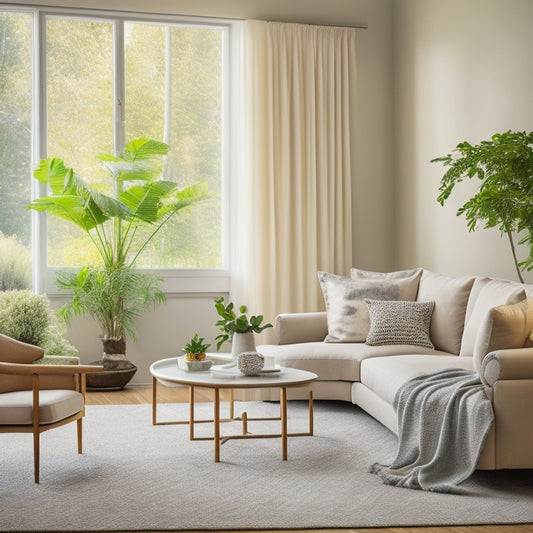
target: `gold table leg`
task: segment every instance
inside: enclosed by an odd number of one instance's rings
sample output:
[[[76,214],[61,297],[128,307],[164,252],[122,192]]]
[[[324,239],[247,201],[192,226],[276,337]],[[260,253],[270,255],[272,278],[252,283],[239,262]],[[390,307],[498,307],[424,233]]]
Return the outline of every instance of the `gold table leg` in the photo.
[[[313,437],[314,429],[314,421],[313,400],[313,394],[311,389],[309,392],[309,422],[309,435]]]
[[[282,449],[282,458],[284,461],[287,460],[288,451],[287,450],[287,392],[285,387],[280,388],[280,397],[281,419],[281,427]]]
[[[152,423],[153,425],[157,425],[157,380],[154,376],[153,379],[153,383],[152,404]]]
[[[214,389],[214,447],[215,445],[214,454],[214,462],[220,462],[220,393],[218,387]]]
[[[190,440],[194,440],[194,425],[195,421],[194,414],[194,409],[195,393],[194,386],[189,386],[189,428]]]
[[[245,435],[248,433],[248,421],[247,412],[243,412],[241,415],[242,423],[242,434]]]
[[[305,436],[313,436],[314,430],[313,393],[309,390],[309,430],[305,433],[288,433],[287,394],[287,387],[280,387],[280,416],[273,418],[269,417],[252,418],[244,411],[240,417],[235,417],[234,410],[234,389],[229,389],[229,418],[220,419],[220,391],[219,387],[214,387],[214,413],[213,420],[195,420],[195,386],[189,385],[189,420],[180,420],[157,422],[157,379],[153,376],[152,411],[152,425],[189,424],[189,432],[190,440],[214,440],[214,462],[220,462],[220,447],[222,443],[228,440],[242,438],[282,438],[282,460],[288,460],[288,437]],[[270,434],[262,435],[248,434],[248,422],[254,420],[281,420],[281,434]],[[242,420],[242,435],[229,435],[222,438],[220,432],[220,426],[221,422],[233,421]],[[204,423],[213,422],[214,426],[213,437],[195,437],[194,430],[195,423]]]

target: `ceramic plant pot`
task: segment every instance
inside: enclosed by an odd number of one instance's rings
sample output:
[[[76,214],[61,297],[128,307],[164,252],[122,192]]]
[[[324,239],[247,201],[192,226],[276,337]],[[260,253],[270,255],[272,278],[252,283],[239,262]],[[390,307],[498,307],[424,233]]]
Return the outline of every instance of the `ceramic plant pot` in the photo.
[[[256,348],[255,342],[254,331],[242,333],[234,333],[232,339],[232,356],[233,362],[237,364],[239,355],[244,352],[254,352]]]

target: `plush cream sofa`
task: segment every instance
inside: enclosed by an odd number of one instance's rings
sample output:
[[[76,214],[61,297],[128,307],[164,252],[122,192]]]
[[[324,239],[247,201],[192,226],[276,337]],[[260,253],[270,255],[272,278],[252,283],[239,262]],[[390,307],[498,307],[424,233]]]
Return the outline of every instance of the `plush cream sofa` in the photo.
[[[320,377],[312,386],[315,399],[340,400],[355,403],[394,432],[398,431],[396,415],[392,405],[395,394],[400,386],[415,375],[451,368],[470,369],[479,373],[487,395],[494,407],[494,422],[478,464],[479,469],[533,468],[533,350],[530,335],[533,328],[533,300],[529,297],[533,287],[508,281],[483,277],[451,277],[421,269],[382,274],[351,269],[355,287],[364,288],[355,294],[376,296],[376,288],[407,281],[413,289],[409,295],[398,291],[395,299],[404,298],[417,302],[434,302],[427,333],[433,347],[407,344],[389,344],[369,345],[365,342],[339,342],[332,333],[332,309],[334,302],[329,302],[325,284],[321,281],[329,312],[282,314],[277,317],[275,327],[279,344],[258,346],[258,351],[264,355],[274,356],[281,365],[315,372]],[[304,399],[308,393],[304,390],[293,389],[291,399]],[[268,389],[262,389],[258,399],[273,400]],[[349,290],[351,278],[344,278],[346,283]]]

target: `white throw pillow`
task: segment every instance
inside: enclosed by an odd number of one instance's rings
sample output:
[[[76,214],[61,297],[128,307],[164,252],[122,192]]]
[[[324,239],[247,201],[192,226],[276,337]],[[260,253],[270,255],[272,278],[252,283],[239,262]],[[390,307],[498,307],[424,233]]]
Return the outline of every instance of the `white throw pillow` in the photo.
[[[363,301],[366,298],[377,300],[405,300],[411,301],[415,299],[418,287],[418,278],[376,280],[366,279],[357,280],[319,271],[318,276],[323,293],[327,311],[328,333],[325,339],[326,342],[365,342],[370,326],[367,304]]]
[[[434,273],[428,270],[424,270],[419,283],[417,301],[435,301],[435,306],[432,316],[430,330],[430,337],[436,349],[459,355],[464,326],[466,310],[470,293],[475,277],[453,277]]]
[[[522,300],[526,297],[524,286],[520,284],[502,280],[482,278],[477,278],[473,285],[470,298],[473,301],[468,304],[466,316],[466,321],[461,343],[460,356],[473,356],[475,343],[483,321],[491,308],[503,305],[507,305],[516,303]]]
[[[429,333],[432,314],[435,302],[387,301],[370,300],[366,299],[366,303],[369,309],[370,327],[365,344],[373,346],[386,345],[408,345],[421,346],[433,349],[434,347],[430,339]]]

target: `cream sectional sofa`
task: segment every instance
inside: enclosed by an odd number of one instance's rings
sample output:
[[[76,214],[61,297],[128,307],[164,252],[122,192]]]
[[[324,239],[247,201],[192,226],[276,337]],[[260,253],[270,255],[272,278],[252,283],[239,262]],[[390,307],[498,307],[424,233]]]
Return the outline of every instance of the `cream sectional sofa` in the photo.
[[[274,356],[281,365],[315,372],[320,377],[312,386],[315,399],[340,400],[355,403],[394,432],[398,431],[396,415],[392,405],[395,394],[400,386],[415,375],[450,368],[470,369],[479,373],[487,395],[492,402],[495,416],[493,425],[478,464],[479,469],[533,468],[533,349],[530,337],[533,326],[533,300],[529,297],[533,287],[508,281],[483,277],[451,277],[420,269],[381,274],[352,269],[351,279],[328,275],[321,282],[328,312],[282,314],[277,317],[275,327],[279,344],[258,346],[258,351],[265,355]],[[402,332],[395,331],[397,317],[389,316],[390,327],[386,326],[374,346],[368,344],[375,316],[367,316],[369,332],[366,340],[344,342],[342,337],[357,338],[358,332],[347,331],[354,315],[364,314],[360,302],[368,306],[376,296],[382,308],[386,308],[391,293],[380,289],[392,287],[392,300],[404,298],[414,302],[434,302],[432,312],[426,320],[427,334],[433,347],[427,346],[427,340],[398,344],[402,339]],[[304,390],[293,389],[291,399],[304,399],[308,393]],[[269,395],[269,389],[263,389],[256,399],[277,400]],[[338,310],[347,310],[338,329]],[[411,294],[404,293],[405,284],[410,284]],[[393,340],[387,344],[387,335],[392,331]],[[411,308],[421,307],[415,303]]]

